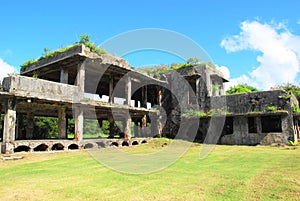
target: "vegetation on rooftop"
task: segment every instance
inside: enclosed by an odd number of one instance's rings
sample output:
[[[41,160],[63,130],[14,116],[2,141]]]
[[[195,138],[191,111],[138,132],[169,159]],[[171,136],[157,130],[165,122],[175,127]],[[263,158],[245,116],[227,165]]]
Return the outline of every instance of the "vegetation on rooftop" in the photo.
[[[268,106],[265,110],[267,112],[272,112],[280,110],[276,107],[277,106],[272,105]]]
[[[218,108],[216,109],[212,109],[207,112],[194,110],[190,110],[183,114],[182,113],[182,117],[208,117],[216,115],[228,115],[233,113],[226,110],[228,109],[224,108]]]
[[[300,102],[300,86],[298,86],[294,84],[286,83],[288,84],[279,85],[271,88],[271,90],[283,90],[287,92],[287,94],[281,97],[284,99],[285,99],[289,100],[292,96],[292,94],[296,97],[299,102]],[[293,113],[300,113],[300,110],[299,105],[293,103],[292,108]]]
[[[290,97],[292,97],[288,95],[291,94],[295,95],[298,101],[300,102],[300,87],[296,85],[288,83],[286,84],[285,84],[277,86],[271,88],[271,90],[283,90],[289,93],[288,94],[286,97],[286,98]]]
[[[80,41],[76,42],[72,45],[65,47],[60,48],[60,49],[52,51],[47,47],[44,48],[44,54],[40,57],[36,59],[32,59],[23,63],[21,66],[21,70],[22,69],[39,61],[43,59],[52,57],[57,54],[60,53],[65,52],[73,48],[82,44],[90,48],[90,51],[95,53],[99,55],[105,54],[107,53],[105,50],[98,47],[91,42],[90,41],[90,36],[86,35],[80,35]]]
[[[300,113],[300,109],[298,105],[294,104],[292,107],[293,114],[294,113]]]
[[[143,68],[137,69],[143,73],[145,73],[148,75],[155,77],[159,77],[163,74],[168,72],[177,70],[194,66],[199,65],[207,65],[207,66],[212,68],[217,71],[219,71],[216,67],[215,65],[210,62],[199,62],[201,61],[197,58],[195,57],[191,57],[186,60],[186,63],[179,64],[175,63],[169,65],[165,65],[163,64],[156,66],[147,68]],[[190,71],[189,70],[188,75],[192,75],[195,74],[195,71]]]
[[[141,71],[149,75],[151,75],[155,77],[161,77],[159,76],[170,71],[177,70],[188,67],[190,67],[193,65],[191,64],[183,63],[185,64],[175,64],[167,65],[161,64],[161,65],[149,68],[138,69]]]

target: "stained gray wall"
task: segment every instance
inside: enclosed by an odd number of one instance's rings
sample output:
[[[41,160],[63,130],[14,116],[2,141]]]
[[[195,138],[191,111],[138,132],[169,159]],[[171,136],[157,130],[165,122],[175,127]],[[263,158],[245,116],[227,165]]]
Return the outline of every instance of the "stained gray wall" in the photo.
[[[3,90],[7,92],[11,93],[17,96],[22,96],[28,98],[34,98],[50,100],[55,101],[70,102],[74,101],[74,97],[78,94],[78,87],[70,85],[39,79],[29,77],[25,76],[16,75],[12,75],[9,77],[4,78],[3,83]]]

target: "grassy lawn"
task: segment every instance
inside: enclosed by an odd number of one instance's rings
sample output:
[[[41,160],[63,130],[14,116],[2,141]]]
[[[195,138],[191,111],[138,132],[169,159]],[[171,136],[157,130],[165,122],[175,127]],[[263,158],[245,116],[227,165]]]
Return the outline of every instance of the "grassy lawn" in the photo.
[[[217,146],[209,156],[204,159],[200,160],[199,155],[202,146],[194,143],[185,154],[171,166],[163,170],[150,174],[136,175],[120,173],[107,168],[97,162],[88,151],[78,151],[42,153],[17,153],[25,157],[21,160],[0,162],[0,200],[300,200],[300,147],[293,149],[286,147],[273,147],[223,146]],[[127,152],[140,153],[146,153],[158,151],[167,140],[162,139],[149,142],[151,143],[122,149]]]

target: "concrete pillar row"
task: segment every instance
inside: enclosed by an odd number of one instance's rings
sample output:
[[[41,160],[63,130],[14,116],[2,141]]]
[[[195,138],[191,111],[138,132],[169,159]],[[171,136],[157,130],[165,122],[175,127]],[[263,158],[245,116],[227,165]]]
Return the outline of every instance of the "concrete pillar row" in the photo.
[[[58,138],[61,139],[66,139],[67,137],[67,125],[66,112],[66,108],[62,106],[58,110]]]
[[[128,116],[126,118],[124,124],[125,122],[124,131],[124,138],[126,141],[131,139],[131,120],[132,122],[131,117],[128,113]]]
[[[131,94],[132,88],[131,77],[127,75],[125,78],[125,96],[126,104],[129,106],[131,106],[131,98],[132,92]]]
[[[84,112],[82,107],[75,107],[75,125],[74,140],[80,141],[83,140],[83,133],[84,117]]]
[[[60,73],[60,83],[68,84],[68,69],[67,68],[63,68],[62,66]]]
[[[5,101],[5,112],[3,130],[3,137],[1,149],[1,153],[8,153],[13,152],[12,148],[9,143],[15,140],[16,122],[16,102],[14,98],[10,98]]]
[[[84,98],[85,86],[85,80],[86,64],[86,60],[83,61],[78,64],[77,70],[76,83],[75,83],[78,88],[78,97],[77,95],[78,100],[82,100]]]
[[[141,119],[140,125],[141,129],[140,130],[140,136],[143,137],[147,137],[146,127],[147,125],[147,117],[145,114]]]

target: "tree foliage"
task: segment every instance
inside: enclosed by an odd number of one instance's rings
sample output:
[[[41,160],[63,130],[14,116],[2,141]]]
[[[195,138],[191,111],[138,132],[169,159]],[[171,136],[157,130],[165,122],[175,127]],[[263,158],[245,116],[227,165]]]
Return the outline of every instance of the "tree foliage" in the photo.
[[[291,93],[295,95],[298,101],[300,101],[300,86],[294,85],[295,84],[291,84],[287,83],[289,84],[278,85],[280,86],[273,87],[270,89],[274,90],[278,89],[283,90],[289,93]]]
[[[194,57],[189,57],[186,62],[188,63],[186,64],[190,64],[195,65],[200,63],[200,60],[198,58]]]
[[[226,91],[226,94],[235,94],[244,93],[255,92],[259,90],[254,87],[246,85],[240,84],[232,87],[230,87],[230,89]]]
[[[106,54],[107,52],[105,50],[98,47],[94,44],[95,43],[90,42],[90,36],[88,35],[80,35],[80,39],[79,44],[83,44],[88,47],[90,48],[91,52],[97,53],[99,55]]]

